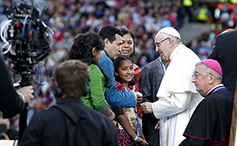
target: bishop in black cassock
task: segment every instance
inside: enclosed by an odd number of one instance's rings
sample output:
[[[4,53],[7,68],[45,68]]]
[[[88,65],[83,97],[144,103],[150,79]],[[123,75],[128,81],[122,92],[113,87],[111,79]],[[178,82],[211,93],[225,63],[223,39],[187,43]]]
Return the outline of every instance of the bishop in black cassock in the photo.
[[[229,141],[229,137],[231,122],[233,106],[233,100],[234,100],[233,96],[226,88],[221,82],[222,71],[220,66],[218,62],[211,59],[207,59],[196,65],[193,76],[192,81],[195,85],[197,90],[201,95],[205,97],[203,101],[201,101],[195,110],[189,122],[183,135],[187,138],[179,146],[189,146],[193,145],[198,146],[228,146]]]

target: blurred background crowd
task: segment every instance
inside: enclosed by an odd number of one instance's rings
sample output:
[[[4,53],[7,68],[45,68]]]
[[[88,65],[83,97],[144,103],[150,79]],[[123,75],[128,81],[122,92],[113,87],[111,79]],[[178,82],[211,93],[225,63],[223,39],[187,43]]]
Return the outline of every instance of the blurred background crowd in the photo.
[[[51,85],[51,78],[52,72],[59,63],[63,61],[63,57],[68,50],[75,36],[80,33],[91,32],[97,33],[103,25],[112,25],[118,28],[127,28],[134,33],[136,46],[133,58],[134,62],[142,69],[145,65],[155,59],[159,54],[155,50],[154,36],[158,30],[164,27],[171,26],[175,27],[179,31],[181,31],[184,25],[191,25],[193,23],[198,23],[201,25],[208,25],[208,28],[204,28],[199,32],[201,33],[194,36],[190,36],[189,40],[181,40],[202,59],[207,58],[214,45],[216,36],[226,29],[229,28],[235,29],[237,20],[237,9],[235,0],[226,1],[224,0],[213,0],[201,1],[197,0],[193,1],[169,0],[85,0],[34,0],[33,4],[41,13],[45,5],[46,7],[43,19],[49,25],[53,28],[55,32],[52,37],[52,42],[50,47],[51,51],[50,55],[42,61],[45,65],[39,65],[39,73],[34,76],[34,79],[38,84],[34,84],[35,88],[35,98],[30,106],[29,119],[36,112],[48,107],[56,103],[56,101],[53,95]],[[5,16],[7,8],[11,8],[14,2],[25,2],[18,0],[0,0],[1,5],[0,10],[0,28],[7,19]],[[8,120],[14,129],[17,129],[18,125],[18,115],[12,119]],[[182,38],[182,33],[190,33],[184,30],[185,31],[180,33]],[[9,67],[9,71],[13,76],[13,72]],[[27,1],[27,3],[31,5],[32,1]],[[38,86],[39,83],[44,85],[42,86]],[[2,46],[2,42],[0,42],[0,47]]]

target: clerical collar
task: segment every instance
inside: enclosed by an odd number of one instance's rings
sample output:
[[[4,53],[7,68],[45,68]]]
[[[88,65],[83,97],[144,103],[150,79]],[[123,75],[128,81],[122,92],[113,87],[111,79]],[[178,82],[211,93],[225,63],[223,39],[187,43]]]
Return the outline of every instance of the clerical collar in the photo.
[[[209,90],[205,97],[209,95],[214,93],[215,92],[220,89],[226,89],[223,84],[220,84],[215,86],[210,90]]]
[[[169,58],[171,61],[172,61],[181,48],[185,45],[181,44],[179,45],[174,49]]]

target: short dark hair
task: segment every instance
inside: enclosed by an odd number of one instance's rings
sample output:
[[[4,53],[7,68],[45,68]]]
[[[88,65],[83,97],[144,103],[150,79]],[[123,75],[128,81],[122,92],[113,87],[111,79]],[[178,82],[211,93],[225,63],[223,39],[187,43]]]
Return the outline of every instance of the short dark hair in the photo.
[[[81,97],[86,89],[86,84],[88,80],[88,66],[84,63],[79,60],[68,60],[64,62],[63,62],[57,66],[53,73],[53,75],[54,79],[58,82],[58,86],[61,88],[62,92],[63,95],[70,96]]]
[[[99,35],[104,41],[106,38],[111,42],[109,43],[113,43],[116,39],[115,35],[117,34],[121,36],[123,36],[123,34],[119,29],[115,27],[110,25],[105,25],[107,26],[102,27],[98,34],[99,34]]]
[[[120,55],[122,56],[118,56],[113,62],[114,66],[114,71],[117,72],[118,72],[118,70],[121,65],[122,61],[127,60],[131,60],[132,64],[133,62],[133,61],[131,57],[126,55]],[[115,76],[115,80],[121,83],[123,83],[123,81],[119,76],[115,75],[113,76]],[[129,85],[134,85],[135,83],[134,78],[133,80],[129,82]]]

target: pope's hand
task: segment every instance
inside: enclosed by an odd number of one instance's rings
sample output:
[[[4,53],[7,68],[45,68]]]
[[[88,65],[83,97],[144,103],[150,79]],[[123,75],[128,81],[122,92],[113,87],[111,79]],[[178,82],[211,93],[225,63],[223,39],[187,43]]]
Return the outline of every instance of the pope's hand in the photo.
[[[152,113],[153,112],[152,107],[152,103],[148,102],[143,102],[145,103],[141,103],[140,106],[142,109],[144,113]]]

